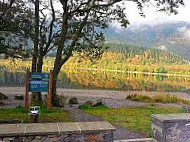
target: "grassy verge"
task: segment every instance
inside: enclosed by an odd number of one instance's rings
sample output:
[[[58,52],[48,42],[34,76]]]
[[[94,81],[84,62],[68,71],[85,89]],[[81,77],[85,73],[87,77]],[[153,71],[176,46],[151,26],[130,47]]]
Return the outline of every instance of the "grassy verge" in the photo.
[[[105,106],[101,106],[93,108],[86,106],[82,106],[81,109],[87,113],[88,113],[95,116],[101,117],[105,120],[110,122],[114,124],[116,124],[131,130],[138,131],[144,133],[149,137],[151,136],[151,115],[154,114],[160,114],[177,113],[181,113],[185,112],[185,110],[179,107],[164,107],[153,105],[149,106],[143,107],[127,108],[113,109],[108,108]]]
[[[45,108],[41,108],[41,113],[39,117],[39,122],[41,123],[45,123],[62,122],[67,122],[74,121],[69,117],[69,113],[65,111],[58,108],[53,108],[53,110],[49,111]],[[20,121],[24,123],[29,123],[29,114],[25,112],[23,107],[15,107],[17,108],[9,109],[0,109],[0,120],[16,120]]]
[[[177,96],[169,95],[168,94],[164,95],[159,94],[153,95],[149,95],[135,94],[131,94],[129,95],[125,98],[133,101],[143,102],[152,103],[160,102],[158,103],[172,103],[181,104],[185,104],[190,105],[190,100],[186,100],[181,98]]]

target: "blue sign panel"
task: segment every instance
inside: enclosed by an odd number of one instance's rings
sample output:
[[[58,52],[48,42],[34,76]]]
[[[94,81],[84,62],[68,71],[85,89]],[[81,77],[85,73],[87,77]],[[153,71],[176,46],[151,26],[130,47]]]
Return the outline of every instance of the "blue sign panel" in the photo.
[[[29,76],[29,92],[48,92],[49,86],[49,79],[50,75],[47,73],[30,73]]]

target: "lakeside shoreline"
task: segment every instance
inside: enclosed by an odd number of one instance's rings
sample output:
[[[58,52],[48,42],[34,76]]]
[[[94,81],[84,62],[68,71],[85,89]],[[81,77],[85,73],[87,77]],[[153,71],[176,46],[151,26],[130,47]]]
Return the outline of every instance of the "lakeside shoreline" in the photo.
[[[125,91],[111,90],[107,90],[89,89],[73,89],[61,88],[57,88],[57,91],[58,95],[63,95],[67,97],[74,97],[72,96],[81,97],[99,97],[104,98],[121,99],[126,99],[126,96],[132,93],[136,93],[144,95],[147,94],[149,95],[160,94],[158,93],[163,94],[176,95],[181,97],[183,98],[190,99],[190,95],[185,92],[170,92],[152,91],[153,92],[145,91]],[[0,92],[1,92],[8,96],[13,96],[17,94],[24,95],[25,93],[25,87],[0,87]]]
[[[121,73],[134,74],[150,75],[161,76],[166,76],[170,77],[168,76],[181,77],[186,77],[190,78],[190,75],[176,74],[167,73],[163,73],[153,72],[155,73],[149,72],[143,72],[133,71],[119,70],[103,69],[97,68],[93,68],[77,67],[72,68],[74,67],[62,67],[66,69],[77,70],[84,70],[95,71],[110,72],[117,72]]]

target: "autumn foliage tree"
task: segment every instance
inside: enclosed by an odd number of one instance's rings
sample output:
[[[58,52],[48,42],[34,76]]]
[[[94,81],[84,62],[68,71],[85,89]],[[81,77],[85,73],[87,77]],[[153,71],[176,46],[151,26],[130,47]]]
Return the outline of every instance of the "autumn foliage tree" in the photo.
[[[91,0],[59,0],[62,7],[61,22],[61,30],[56,51],[56,58],[54,63],[53,74],[53,95],[54,93],[53,101],[55,105],[56,84],[59,72],[60,72],[61,68],[66,61],[71,57],[74,51],[90,51],[92,56],[98,56],[100,52],[104,38],[104,36],[100,29],[104,29],[108,28],[109,23],[116,22],[121,23],[121,26],[127,27],[129,23],[125,11],[125,1],[131,1],[136,3],[139,10],[140,15],[144,16],[143,9],[144,4],[150,3],[150,0]],[[177,14],[177,9],[180,5],[184,5],[183,0],[155,0],[151,2],[153,2],[160,11],[168,11],[171,13]]]
[[[126,27],[129,23],[125,11],[126,2],[128,1],[136,3],[139,10],[140,15],[144,16],[143,10],[143,6],[149,3],[154,4],[156,8],[160,11],[167,11],[171,13],[177,14],[177,9],[180,5],[184,5],[183,0],[49,0],[45,1],[39,0],[27,0],[32,3],[34,7],[33,11],[34,15],[31,19],[34,26],[32,30],[34,34],[32,38],[34,45],[32,54],[33,58],[32,63],[32,71],[37,72],[41,72],[43,64],[43,57],[47,55],[53,49],[55,53],[55,60],[52,73],[53,73],[53,102],[55,106],[56,100],[56,85],[58,76],[61,68],[68,59],[72,56],[74,52],[82,52],[86,53],[91,59],[101,56],[102,50],[102,46],[105,40],[104,35],[102,31],[108,27],[111,22],[117,22],[121,24],[121,26]],[[46,15],[43,11],[49,8],[50,6],[51,18],[48,19]],[[49,4],[49,7],[45,6]],[[14,3],[15,1],[10,0]]]
[[[100,55],[102,45],[104,41],[104,36],[102,32],[97,29],[106,29],[109,23],[113,21],[118,21],[121,25],[126,27],[129,23],[126,16],[124,12],[125,7],[120,4],[116,4],[120,1],[110,0],[111,1],[88,0],[61,0],[59,1],[62,6],[61,25],[61,30],[59,38],[56,52],[56,56],[53,69],[53,95],[54,93],[53,101],[55,104],[56,84],[58,75],[63,65],[72,55],[74,51],[78,52],[85,51],[90,52],[92,58]]]

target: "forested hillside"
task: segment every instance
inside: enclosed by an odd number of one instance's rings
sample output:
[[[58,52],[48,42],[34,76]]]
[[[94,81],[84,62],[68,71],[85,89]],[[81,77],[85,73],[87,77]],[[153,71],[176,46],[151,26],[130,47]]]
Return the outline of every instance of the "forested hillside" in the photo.
[[[168,52],[164,50],[161,50],[153,48],[147,48],[138,46],[122,44],[110,43],[106,43],[105,46],[107,47],[100,58],[93,59],[83,52],[81,53],[77,53],[75,52],[73,56],[67,61],[63,68],[72,68],[77,69],[81,68],[85,69],[89,68],[91,69],[106,70],[117,70],[124,71],[135,72],[162,73],[175,74],[186,75],[190,75],[190,66],[189,62],[188,62],[181,57],[173,53]],[[0,64],[6,67],[8,71],[9,70],[13,70],[12,66],[14,66],[14,68],[30,67],[31,63],[30,59],[26,61],[18,60],[15,59],[14,63],[11,59],[8,60],[0,60]],[[48,71],[52,69],[54,58],[52,57],[47,57],[44,61],[44,65],[43,69],[44,71]]]
[[[100,70],[116,70],[134,72],[139,72],[158,73],[179,74],[183,74],[190,75],[190,67],[188,62],[181,57],[172,53],[170,53],[166,51],[161,50],[152,48],[145,48],[137,46],[128,45],[122,44],[116,44],[108,43],[104,46],[110,47],[102,54],[101,58],[93,59],[87,56],[83,53],[79,54],[80,53],[75,53],[68,61],[65,65],[65,67],[83,69],[92,68]]]
[[[109,43],[105,45],[109,47],[107,51],[106,51],[109,55],[110,51],[112,53],[116,53],[123,54],[122,58],[126,60],[126,59],[130,62],[135,61],[136,63],[143,64],[150,64],[148,63],[155,64],[183,64],[187,62],[188,61],[182,58],[184,57],[180,57],[180,56],[173,53],[168,52],[164,50],[161,50],[153,48],[147,48],[133,45],[119,44],[113,43]]]

